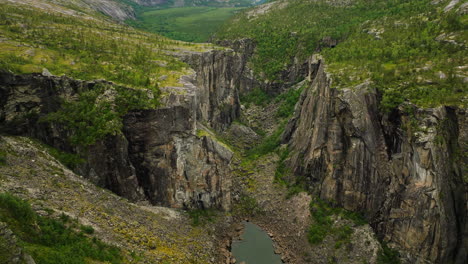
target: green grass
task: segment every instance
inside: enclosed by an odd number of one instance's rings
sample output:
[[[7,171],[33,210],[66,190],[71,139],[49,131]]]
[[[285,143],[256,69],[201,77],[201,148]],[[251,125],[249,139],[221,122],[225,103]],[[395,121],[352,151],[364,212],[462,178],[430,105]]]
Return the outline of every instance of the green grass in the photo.
[[[292,88],[281,94],[277,97],[275,99],[276,102],[280,102],[279,108],[276,114],[277,117],[282,118],[287,118],[291,117],[294,112],[294,110],[296,103],[297,103],[304,88],[308,86],[309,84],[308,82],[304,82],[302,86],[297,89]]]
[[[12,251],[11,246],[7,240],[2,236],[0,236],[0,263],[8,263],[11,259],[12,258],[14,253]]]
[[[77,154],[76,154],[65,152],[55,148],[48,145],[42,144],[47,150],[47,152],[61,163],[67,167],[71,169],[77,168],[76,167],[80,164],[81,164],[85,162],[85,160]]]
[[[273,96],[268,94],[267,92],[262,89],[258,87],[255,87],[250,91],[241,95],[240,98],[240,102],[247,107],[248,107],[252,104],[261,106],[265,106],[275,98]]]
[[[80,264],[89,263],[89,260],[116,264],[124,262],[119,249],[113,246],[107,245],[94,237],[90,237],[92,227],[78,225],[76,219],[75,221],[64,215],[58,219],[54,219],[37,215],[31,208],[30,204],[8,193],[2,193],[0,196],[0,221],[5,222],[18,238],[20,246],[24,247],[27,253],[31,255],[37,264]]]
[[[208,223],[214,222],[216,215],[216,214],[215,210],[211,209],[194,209],[187,212],[192,220],[192,226],[197,226],[204,225]]]
[[[468,29],[468,16],[463,16],[452,13],[441,14],[435,10],[425,10],[419,15],[409,16],[397,15],[363,25],[349,36],[347,40],[333,49],[328,49],[323,52],[329,64],[329,68],[334,77],[334,82],[337,87],[348,87],[361,83],[365,80],[372,80],[383,95],[381,103],[382,110],[388,112],[406,100],[423,107],[432,107],[440,105],[464,105],[462,98],[468,93],[468,88],[459,75],[464,75],[463,71],[457,69],[458,66],[466,65],[468,53],[466,49],[453,44],[436,41],[436,38],[445,32],[453,32],[458,35],[457,41],[468,40],[468,33],[462,29]],[[365,32],[372,28],[379,28],[386,29],[377,38]],[[447,77],[443,80],[437,76],[438,71],[444,73]],[[415,1],[421,3],[425,1]]]
[[[85,19],[37,9],[31,6],[0,4],[0,34],[7,40],[0,42],[0,68],[5,69],[18,73],[42,72],[42,68],[46,68],[53,74],[58,75],[65,74],[74,78],[86,80],[97,79],[104,79],[131,87],[157,89],[158,86],[177,86],[180,76],[186,73],[187,65],[174,57],[167,55],[166,51],[174,51],[178,49],[199,50],[204,48],[191,43],[184,43],[172,40],[109,21],[97,16],[93,19]],[[167,75],[164,80],[159,79],[162,75]]]
[[[386,243],[382,243],[382,250],[380,251],[379,252],[377,260],[377,264],[400,264],[401,262],[399,258],[399,254],[398,251],[395,250],[388,247]]]
[[[138,15],[139,21],[127,21],[129,24],[151,32],[157,33],[172,39],[194,42],[207,42],[212,34],[218,30],[222,23],[243,8],[229,8],[207,7],[183,7],[179,8],[173,8],[158,10],[147,9]]]
[[[280,145],[281,141],[281,136],[283,132],[285,127],[285,123],[282,123],[271,135],[264,137],[260,144],[259,144],[252,148],[246,151],[245,156],[245,161],[248,162],[254,161],[260,157],[272,152],[278,149]]]
[[[353,229],[347,225],[337,226],[339,227],[334,226],[332,218],[333,215],[339,215],[344,218],[352,221],[356,225],[361,225],[366,224],[365,219],[357,213],[351,212],[341,208],[335,207],[331,204],[325,201],[319,199],[311,200],[310,206],[311,214],[314,221],[309,228],[308,233],[308,239],[311,244],[317,244],[323,241],[327,236],[332,235],[336,238],[335,247],[338,248],[345,244],[350,242],[350,238],[353,233]]]
[[[263,137],[262,141],[257,145],[245,152],[245,161],[247,162],[252,161],[258,158],[274,151],[278,149],[281,143],[281,136],[288,120],[292,115],[294,111],[294,108],[298,100],[303,89],[307,86],[307,82],[298,89],[294,89],[292,88],[275,97],[268,94],[260,88],[256,88],[244,95],[240,99],[241,103],[247,105],[253,104],[261,106],[265,106],[273,100],[278,106],[278,110],[276,113],[275,117],[279,125],[276,130],[269,135]]]

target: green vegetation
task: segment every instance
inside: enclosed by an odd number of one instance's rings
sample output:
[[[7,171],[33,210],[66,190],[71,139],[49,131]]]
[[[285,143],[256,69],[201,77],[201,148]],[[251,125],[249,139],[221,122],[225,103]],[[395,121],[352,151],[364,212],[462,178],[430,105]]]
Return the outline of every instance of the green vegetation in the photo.
[[[443,1],[436,6],[429,0],[406,1],[402,0],[389,1],[381,0],[373,1],[357,0],[347,6],[341,5],[331,5],[324,1],[291,0],[293,1],[276,1],[266,14],[253,15],[251,10],[247,10],[232,18],[217,34],[217,39],[252,38],[257,42],[257,49],[252,61],[254,70],[259,77],[280,82],[280,74],[292,61],[293,56],[303,60],[312,54],[320,45],[328,66],[328,71],[333,74],[334,84],[338,87],[351,87],[370,79],[382,94],[382,109],[387,112],[406,99],[421,106],[434,106],[442,104],[456,105],[464,104],[461,99],[468,91],[462,80],[467,72],[459,67],[465,65],[468,52],[465,48],[467,38],[468,15],[456,14],[454,10],[445,14],[442,10],[449,1]],[[336,48],[327,48],[323,41],[326,37],[340,41]]]
[[[79,164],[83,163],[85,160],[82,158],[77,154],[76,154],[65,152],[50,146],[42,144],[46,147],[48,153],[56,159],[62,164],[68,167],[68,168],[72,169],[76,168]]]
[[[400,264],[399,254],[398,251],[395,250],[388,247],[386,243],[382,243],[382,249],[379,253],[377,260],[377,263],[380,264]]]
[[[457,32],[468,26],[467,16],[461,16],[451,13],[442,15],[434,10],[424,10],[423,14],[407,17],[403,14],[395,15],[384,20],[380,20],[365,24],[349,36],[348,40],[342,43],[335,48],[325,50],[324,54],[330,64],[330,70],[334,76],[335,84],[339,87],[347,87],[355,85],[367,79],[371,80],[383,94],[381,106],[384,111],[389,111],[407,99],[416,104],[425,107],[433,107],[441,104],[450,105],[456,105],[463,104],[462,98],[468,91],[461,77],[456,76],[463,73],[458,70],[458,66],[466,65],[468,52],[464,47],[441,41],[436,41],[437,37],[447,32]],[[367,33],[381,28],[383,32],[377,36]],[[468,39],[467,31],[460,33],[460,40]],[[457,26],[452,25],[453,21],[457,22]]]
[[[114,23],[104,19],[98,15],[86,18],[79,16],[66,15],[53,11],[47,12],[43,9],[36,9],[30,6],[20,5],[15,6],[2,3],[0,7],[0,34],[6,39],[1,43],[0,56],[0,68],[10,70],[16,73],[42,72],[42,68],[46,68],[53,74],[58,75],[65,74],[74,78],[87,80],[94,79],[104,79],[132,87],[138,87],[177,86],[179,78],[186,72],[186,64],[167,54],[167,51],[175,51],[176,49],[203,50],[202,46],[191,43],[184,43],[137,30],[130,27]],[[164,74],[166,78],[160,79]]]
[[[288,189],[287,190],[286,199],[289,199],[295,195],[303,192],[307,192],[307,186],[304,178],[296,175],[291,178],[292,174],[286,163],[286,160],[290,154],[289,149],[285,148],[278,151],[279,158],[275,172],[274,182],[284,186]]]
[[[276,111],[276,116],[280,118],[287,118],[291,117],[294,112],[295,105],[296,105],[303,90],[309,83],[308,82],[304,82],[302,86],[297,89],[292,88],[281,94],[277,97],[275,99],[276,102],[280,102],[279,108],[277,112]]]
[[[31,208],[29,203],[7,193],[0,194],[0,221],[5,222],[18,238],[20,246],[24,247],[27,253],[31,255],[37,264],[80,264],[89,263],[90,260],[111,263],[124,263],[119,249],[105,244],[98,239],[89,237],[91,227],[81,226],[82,232],[79,231],[77,222],[64,215],[62,215],[58,220],[37,215]]]
[[[80,229],[83,233],[88,234],[90,235],[94,233],[94,228],[90,226],[82,225],[81,224]]]
[[[259,158],[260,157],[270,153],[274,151],[280,146],[281,140],[281,136],[284,130],[285,125],[284,121],[271,135],[264,137],[260,144],[246,151],[246,159],[251,161]]]
[[[209,222],[214,222],[216,216],[216,212],[212,209],[194,209],[187,212],[192,220],[192,226],[195,226],[204,225]]]
[[[206,7],[181,7],[179,8],[160,9],[148,8],[144,9],[142,13],[138,15],[138,21],[131,20],[127,21],[130,25],[152,32],[157,33],[172,39],[194,42],[207,42],[212,34],[217,31],[222,23],[243,8],[228,8]]]
[[[7,152],[4,150],[0,150],[0,166],[3,165],[5,165],[7,161]]]
[[[121,133],[122,123],[122,118],[129,110],[155,108],[158,104],[158,97],[149,98],[147,92],[143,90],[138,90],[117,86],[97,84],[92,90],[86,91],[81,93],[78,100],[69,102],[66,101],[62,103],[62,108],[58,111],[50,114],[41,121],[46,122],[58,122],[63,124],[73,132],[70,138],[70,142],[75,145],[86,146],[92,144],[108,135],[116,135]],[[112,91],[116,94],[114,98],[103,98],[105,91]]]
[[[234,205],[233,210],[237,215],[244,216],[253,216],[259,214],[263,212],[259,206],[257,200],[254,198],[250,196],[246,195],[242,195],[240,198],[239,202]]]
[[[0,263],[8,263],[13,256],[13,252],[12,252],[10,247],[11,247],[6,239],[2,236],[0,236]]]
[[[239,99],[241,103],[248,107],[252,104],[260,106],[265,106],[273,100],[274,98],[273,96],[268,94],[267,92],[262,89],[258,87],[255,87],[255,88],[248,92],[241,95]]]
[[[339,215],[344,218],[352,221],[356,225],[362,225],[366,223],[365,219],[357,213],[348,211],[341,208],[333,207],[328,203],[319,199],[315,199],[310,203],[311,214],[314,221],[311,225],[308,231],[308,239],[311,244],[317,244],[321,242],[329,235],[334,235],[336,239],[335,248],[339,248],[342,245],[350,242],[350,238],[353,232],[352,228],[350,226],[344,225],[336,227],[333,223],[332,216],[335,215]]]
[[[286,148],[284,149],[279,151],[279,159],[278,164],[276,168],[274,180],[277,183],[284,184],[282,185],[287,185],[285,178],[289,173],[289,169],[286,164],[285,161],[287,157],[288,157],[290,153],[288,149]]]
[[[264,137],[260,144],[248,150],[245,154],[247,161],[251,161],[274,151],[277,150],[281,143],[281,136],[284,130],[287,121],[292,115],[296,104],[304,87],[309,83],[305,82],[301,87],[297,89],[291,88],[283,93],[275,97],[268,94],[260,88],[256,88],[244,95],[240,99],[241,103],[246,105],[247,107],[253,104],[261,106],[265,106],[273,100],[279,106],[275,116],[279,124],[278,128],[269,135]]]

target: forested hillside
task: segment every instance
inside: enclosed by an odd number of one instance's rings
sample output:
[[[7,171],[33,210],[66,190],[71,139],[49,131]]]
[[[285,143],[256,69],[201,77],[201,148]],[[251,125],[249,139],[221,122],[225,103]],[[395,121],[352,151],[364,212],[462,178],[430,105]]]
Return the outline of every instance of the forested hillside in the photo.
[[[367,81],[372,81],[377,85],[383,94],[382,108],[391,109],[406,99],[423,106],[431,106],[443,104],[465,105],[467,69],[467,30],[468,24],[467,5],[461,1],[433,1],[427,0],[405,1],[400,0],[388,1],[314,1],[292,0],[290,1],[277,1],[243,12],[229,20],[217,35],[217,39],[253,38],[257,43],[257,51],[251,62],[258,77],[272,81],[277,81],[281,71],[291,65],[293,56],[303,60],[319,48],[327,61],[328,71],[333,74],[335,85],[339,87],[348,87]]]

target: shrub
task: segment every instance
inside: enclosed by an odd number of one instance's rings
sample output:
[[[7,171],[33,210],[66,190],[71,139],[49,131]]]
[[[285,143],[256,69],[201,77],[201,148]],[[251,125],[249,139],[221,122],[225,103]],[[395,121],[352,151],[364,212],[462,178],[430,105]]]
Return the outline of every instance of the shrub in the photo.
[[[92,226],[82,225],[81,224],[80,228],[83,233],[88,234],[93,234],[94,232],[94,228]]]
[[[277,102],[281,102],[277,111],[276,116],[280,118],[287,118],[291,117],[294,112],[294,110],[295,106],[298,101],[301,94],[304,88],[308,83],[306,81],[305,84],[298,89],[294,89],[292,88],[290,89],[286,92],[280,95],[275,99]]]
[[[380,250],[378,255],[377,262],[379,264],[401,264],[400,259],[398,251],[395,250],[388,247],[386,243],[382,243],[382,250]]]
[[[341,208],[335,207],[325,201],[318,199],[316,199],[311,201],[310,205],[311,215],[314,221],[309,228],[308,233],[308,239],[311,244],[317,244],[323,241],[324,238],[328,235],[336,235],[336,242],[335,247],[338,248],[344,243],[349,243],[353,230],[350,226],[346,225],[335,227],[334,228],[331,216],[336,215],[340,215],[344,218],[353,221],[355,225],[361,225],[366,223],[365,219],[358,213],[345,210]]]
[[[193,209],[195,210],[190,210],[188,213],[189,215],[192,220],[192,225],[195,226],[203,225],[207,223],[208,222],[213,222],[214,220],[215,215],[215,211],[211,209]]]
[[[0,150],[0,165],[5,165],[7,162],[7,155],[6,151],[2,150]]]
[[[59,161],[61,163],[67,167],[71,169],[77,168],[76,167],[80,164],[81,164],[85,162],[86,161],[77,154],[70,153],[66,152],[60,150],[47,145],[45,145],[49,154]]]
[[[0,208],[2,216],[6,220],[13,218],[15,221],[25,225],[31,225],[36,220],[36,216],[31,207],[28,203],[8,193],[0,193]]]
[[[55,122],[63,124],[73,132],[70,138],[70,142],[75,145],[82,146],[92,145],[98,140],[102,139],[109,135],[116,135],[121,133],[122,123],[122,118],[128,111],[136,109],[147,109],[156,107],[158,104],[158,94],[152,99],[148,97],[146,91],[116,86],[100,85],[96,85],[93,89],[80,93],[78,100],[69,102],[63,102],[60,110],[56,112],[50,113],[40,121]],[[105,91],[111,89],[115,89],[117,93],[114,102],[102,98],[98,99],[99,96],[103,95]],[[67,162],[75,162],[78,160],[67,160]],[[66,158],[71,158],[71,156],[66,156]]]
[[[281,140],[281,136],[284,130],[285,124],[283,123],[283,124],[269,136],[265,137],[260,144],[247,151],[246,154],[247,159],[252,160],[254,160],[260,157],[270,153],[276,150],[280,145]]]
[[[6,222],[11,230],[15,233],[27,252],[29,253],[38,264],[83,264],[87,263],[91,260],[116,264],[122,263],[122,257],[119,249],[113,246],[107,245],[95,238],[89,238],[82,233],[92,234],[94,231],[91,227],[81,226],[83,233],[75,231],[78,227],[75,221],[70,221],[69,217],[62,214],[57,220],[51,218],[39,216],[33,211],[28,203],[8,193],[4,193],[0,195],[0,221]]]
[[[236,211],[241,215],[250,216],[258,214],[262,212],[261,208],[260,208],[256,199],[250,196],[246,195],[242,195],[240,198],[239,202],[235,205],[234,211]]]
[[[289,171],[285,162],[286,159],[289,155],[289,151],[286,147],[285,149],[280,151],[279,154],[279,158],[277,166],[275,172],[274,182],[279,183],[283,185],[287,185],[285,178],[286,175]]]
[[[260,106],[264,106],[268,103],[273,99],[273,96],[272,96],[267,93],[262,89],[258,87],[256,87],[249,92],[241,96],[240,97],[240,102],[248,107],[251,104],[259,105]]]

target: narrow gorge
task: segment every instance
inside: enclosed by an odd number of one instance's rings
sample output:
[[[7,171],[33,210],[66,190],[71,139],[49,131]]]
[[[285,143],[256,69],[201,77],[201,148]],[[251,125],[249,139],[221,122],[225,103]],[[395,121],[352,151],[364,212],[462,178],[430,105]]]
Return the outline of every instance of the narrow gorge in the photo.
[[[430,8],[419,2],[408,11],[404,2],[387,3],[388,13],[378,14],[378,5],[367,8],[358,0],[356,6],[346,1],[311,3],[281,0],[269,2],[239,13],[211,37],[213,44],[174,41],[121,24],[126,19],[135,19],[135,5],[157,6],[165,1],[105,1],[95,6],[92,0],[71,8],[60,2],[41,1],[36,21],[52,15],[36,28],[33,22],[21,22],[30,12],[16,7],[16,1],[1,2],[7,24],[2,22],[0,43],[6,52],[0,52],[0,214],[0,250],[0,261],[7,263],[46,263],[49,243],[24,237],[29,231],[46,238],[45,219],[53,219],[102,251],[118,252],[115,260],[108,256],[83,257],[83,263],[181,263],[239,263],[231,251],[249,221],[263,229],[273,242],[272,258],[287,263],[373,263],[404,263],[465,264],[468,258],[468,185],[466,170],[468,147],[468,118],[466,104],[466,57],[457,60],[457,55],[466,55],[466,29],[455,28],[453,32],[430,39],[450,51],[450,60],[437,53],[440,67],[419,57],[421,66],[395,59],[373,65],[372,47],[366,47],[368,55],[358,49],[368,42],[380,43],[403,25],[411,32],[413,23],[420,24],[418,13],[454,14],[441,22],[466,24],[466,5],[457,1],[432,1]],[[330,22],[323,22],[323,32],[305,30],[296,20],[272,25],[270,20],[282,15],[294,19],[303,6],[316,8],[312,12],[330,12],[323,20],[336,18],[335,8],[351,21],[348,34],[336,36],[343,28]],[[48,22],[54,30],[63,30],[74,25],[81,27],[72,33],[58,32],[65,38],[49,43],[43,29]],[[83,46],[81,53],[68,52],[78,39]],[[102,43],[87,40],[86,34],[102,37]],[[404,53],[394,49],[380,56],[399,56]],[[24,39],[28,34],[36,36],[37,42]],[[445,63],[457,65],[446,71]],[[24,223],[33,229],[19,230]],[[356,9],[370,13],[355,15]],[[24,210],[20,218],[13,210]],[[20,222],[31,215],[32,222]],[[30,204],[14,209],[25,201]],[[412,56],[418,52],[404,50]]]

